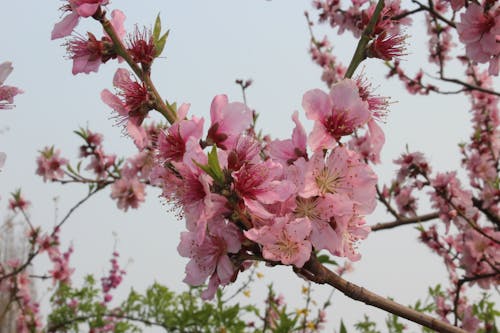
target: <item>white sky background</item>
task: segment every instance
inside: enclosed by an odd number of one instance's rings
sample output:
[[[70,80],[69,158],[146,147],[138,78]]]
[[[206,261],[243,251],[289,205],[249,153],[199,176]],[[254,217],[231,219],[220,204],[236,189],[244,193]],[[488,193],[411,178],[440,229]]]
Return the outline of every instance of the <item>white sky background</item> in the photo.
[[[290,114],[299,109],[301,121],[311,128],[301,107],[302,93],[313,88],[327,89],[320,79],[321,71],[310,59],[308,52],[309,35],[303,12],[311,9],[310,1],[259,0],[177,1],[151,0],[141,1],[123,0],[113,2],[108,9],[120,8],[126,13],[126,29],[130,32],[135,24],[151,26],[157,13],[161,12],[162,24],[172,30],[163,57],[157,60],[153,68],[153,78],[161,94],[171,101],[192,103],[190,113],[207,117],[212,97],[220,93],[227,93],[231,101],[241,100],[240,88],[233,83],[236,78],[252,78],[255,82],[247,92],[248,104],[260,113],[259,127],[276,138],[289,138],[293,125]],[[136,152],[132,142],[121,135],[121,128],[114,127],[110,109],[101,102],[99,94],[103,88],[112,89],[112,77],[118,65],[114,60],[101,67],[98,74],[71,76],[71,61],[66,60],[62,40],[50,41],[52,26],[61,19],[58,7],[63,1],[10,1],[1,6],[0,17],[0,62],[11,60],[15,70],[5,83],[19,87],[26,92],[17,98],[15,110],[3,111],[0,118],[0,150],[7,153],[8,159],[0,178],[2,216],[6,215],[8,193],[19,187],[32,203],[32,221],[48,230],[54,223],[54,197],[58,197],[59,218],[87,192],[85,186],[44,184],[34,173],[37,151],[48,145],[56,145],[65,157],[75,159],[81,140],[71,132],[82,125],[105,134],[104,148],[121,156]],[[64,227],[61,236],[64,244],[74,243],[75,250],[71,264],[76,267],[75,282],[79,283],[83,274],[92,273],[99,277],[110,269],[108,262],[114,246],[113,231],[118,234],[117,250],[121,253],[121,263],[134,259],[127,266],[127,274],[118,294],[125,295],[131,286],[141,291],[156,280],[177,291],[187,289],[182,282],[186,260],[178,255],[176,248],[183,223],[168,213],[157,197],[160,192],[149,190],[146,203],[140,209],[124,213],[118,210],[106,191],[97,195],[74,215]],[[390,180],[396,170],[391,161],[399,156],[407,142],[412,149],[425,151],[435,170],[453,170],[459,167],[458,142],[466,140],[470,133],[467,101],[461,96],[435,97],[410,97],[396,80],[386,80],[382,61],[367,61],[364,69],[379,94],[391,97],[395,102],[383,128],[388,139],[383,152],[383,166],[377,168],[381,184]],[[412,227],[403,227],[397,230],[374,233],[361,245],[362,259],[348,279],[381,295],[391,296],[403,304],[411,304],[426,295],[428,286],[446,282],[446,274],[440,259],[416,241],[417,233]],[[328,320],[337,329],[341,316],[350,326],[366,313],[380,320],[386,316],[383,312],[353,301],[337,293],[328,312]],[[267,282],[273,281],[278,292],[282,292],[293,308],[301,306],[300,286],[304,283],[288,269],[261,267]],[[427,37],[418,35],[423,29],[423,16],[417,16],[418,29],[410,30],[409,55],[404,65],[413,68],[426,61]],[[335,31],[316,28],[318,38],[327,31],[339,58],[347,65],[357,43],[349,35],[337,36]],[[102,32],[95,22],[82,22],[76,30],[84,35],[88,28],[100,37]],[[368,218],[370,224],[390,220],[380,206],[378,212]],[[256,303],[264,299],[265,282],[258,282],[259,290],[251,294]],[[329,292],[329,287],[315,287],[319,302]],[[41,260],[37,269],[48,269]],[[436,70],[428,66],[428,73]]]

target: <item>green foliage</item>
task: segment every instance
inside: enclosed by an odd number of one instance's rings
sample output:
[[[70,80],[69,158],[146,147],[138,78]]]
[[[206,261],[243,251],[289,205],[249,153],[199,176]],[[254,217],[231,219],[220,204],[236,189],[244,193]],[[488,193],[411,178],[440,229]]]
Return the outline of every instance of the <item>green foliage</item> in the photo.
[[[381,332],[377,330],[377,326],[375,322],[371,321],[369,317],[365,314],[364,316],[364,320],[355,324],[354,326],[358,332],[365,333],[381,333]]]
[[[500,311],[495,308],[495,303],[489,300],[490,295],[484,293],[482,299],[478,303],[473,305],[473,313],[480,321],[484,323],[484,328],[480,329],[478,333],[497,333],[499,332],[498,328],[496,324],[496,319],[500,317]]]
[[[169,30],[162,35],[161,34],[161,21],[160,16],[158,13],[155,23],[152,36],[153,38],[153,42],[155,46],[156,52],[155,56],[157,57],[160,56],[164,49],[169,34]]]

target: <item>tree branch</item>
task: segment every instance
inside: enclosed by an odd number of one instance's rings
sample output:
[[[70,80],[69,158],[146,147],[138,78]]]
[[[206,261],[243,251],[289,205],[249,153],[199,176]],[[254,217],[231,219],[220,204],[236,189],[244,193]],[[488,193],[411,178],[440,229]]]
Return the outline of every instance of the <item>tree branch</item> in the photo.
[[[439,217],[439,212],[433,212],[435,213],[431,213],[414,217],[408,218],[401,218],[391,222],[378,223],[370,228],[373,231],[377,231],[394,228],[399,226],[423,222],[430,221]]]
[[[356,285],[342,278],[322,265],[314,255],[302,268],[298,270],[301,274],[303,270],[306,275],[314,275],[313,281],[320,284],[327,284],[339,290],[350,298],[378,308],[426,327],[444,333],[465,333],[467,332],[455,326],[449,324],[388,299],[378,295],[362,287]]]

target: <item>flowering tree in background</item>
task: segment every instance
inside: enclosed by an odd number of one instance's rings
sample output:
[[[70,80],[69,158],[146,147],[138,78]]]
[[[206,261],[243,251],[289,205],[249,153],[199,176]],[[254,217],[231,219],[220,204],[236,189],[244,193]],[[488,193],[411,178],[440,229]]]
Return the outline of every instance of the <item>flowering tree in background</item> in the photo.
[[[8,207],[26,220],[28,253],[17,260],[4,260],[0,265],[0,289],[17,308],[17,330],[23,332],[79,331],[82,323],[92,332],[123,332],[140,330],[136,324],[161,327],[168,331],[321,331],[328,301],[312,317],[311,283],[326,284],[354,299],[391,313],[388,330],[399,333],[406,328],[397,319],[403,317],[429,330],[444,332],[497,332],[495,317],[499,314],[487,294],[475,305],[468,300],[466,288],[476,285],[487,292],[496,288],[500,280],[500,141],[498,95],[492,80],[499,73],[500,39],[500,4],[493,1],[446,0],[412,1],[402,5],[399,0],[313,1],[318,22],[328,24],[340,33],[350,32],[359,42],[347,67],[335,56],[328,38],[316,39],[314,15],[305,14],[311,33],[310,56],[321,68],[328,91],[316,89],[305,92],[302,99],[303,115],[296,111],[291,117],[295,127],[289,139],[274,139],[257,129],[257,113],[246,104],[245,92],[252,82],[239,80],[245,103],[229,101],[225,94],[213,97],[209,121],[191,114],[189,103],[178,104],[162,97],[151,78],[154,61],[162,54],[169,32],[163,32],[159,15],[152,29],[138,28],[127,34],[123,26],[125,14],[104,0],[67,0],[62,8],[64,15],[52,30],[52,39],[66,38],[65,44],[73,64],[73,74],[97,72],[102,64],[115,59],[124,67],[117,70],[112,80],[114,91],[104,88],[100,99],[114,111],[118,123],[137,146],[137,154],[122,159],[104,149],[103,135],[83,127],[75,132],[83,140],[78,161],[68,161],[55,146],[46,146],[38,156],[36,173],[46,182],[87,184],[89,192],[49,231],[40,230],[27,213],[29,203],[19,190],[13,193]],[[134,292],[118,307],[111,307],[112,292],[120,285],[125,273],[114,251],[109,274],[101,279],[100,289],[90,275],[81,289],[72,285],[71,248],[60,248],[59,232],[75,210],[95,194],[108,187],[119,210],[137,209],[144,200],[147,186],[160,187],[162,200],[174,207],[185,220],[186,230],[180,235],[179,254],[189,259],[184,282],[198,289],[179,296],[156,284],[141,295]],[[455,171],[435,173],[422,152],[405,151],[394,163],[399,167],[395,179],[385,182],[379,179],[371,166],[378,163],[386,139],[380,123],[388,119],[389,98],[376,95],[369,80],[356,70],[366,58],[377,58],[387,69],[387,76],[401,81],[410,94],[463,94],[469,96],[473,130],[469,141],[458,146],[467,179],[460,180]],[[349,282],[341,276],[350,265],[330,270],[336,256],[357,262],[362,256],[357,245],[372,232],[417,223],[421,242],[441,257],[449,275],[449,286],[429,288],[431,300],[408,307]],[[307,280],[305,312],[292,314],[271,288],[264,307],[230,305],[220,289],[235,282],[258,261],[269,266],[290,266],[290,273]],[[400,61],[405,55],[405,29],[416,15],[425,15],[429,40],[429,67],[438,74],[430,84],[424,81],[424,67],[414,76],[408,74]],[[56,287],[51,299],[53,310],[43,322],[38,304],[30,292],[31,279],[50,279]],[[22,92],[17,88],[3,85],[13,66],[8,61],[0,66],[0,109],[11,108],[14,96]],[[103,28],[102,36],[76,34],[78,23],[83,20],[93,20]],[[378,203],[384,206],[393,222],[372,224],[366,223]],[[29,272],[34,259],[46,253],[53,267],[40,275]],[[450,77],[445,69],[455,57],[463,68],[462,76]],[[375,324],[366,318],[355,326],[359,332],[376,332]],[[260,323],[243,321],[239,314],[254,314]],[[427,200],[432,208],[429,213],[419,210],[419,201]],[[314,124],[308,134],[300,120],[304,116]],[[237,293],[244,293],[251,287],[252,275]],[[153,122],[149,116],[158,111],[164,122]],[[444,90],[441,83],[453,84],[456,89]],[[215,305],[201,301],[215,299]],[[340,332],[347,331],[340,322]]]

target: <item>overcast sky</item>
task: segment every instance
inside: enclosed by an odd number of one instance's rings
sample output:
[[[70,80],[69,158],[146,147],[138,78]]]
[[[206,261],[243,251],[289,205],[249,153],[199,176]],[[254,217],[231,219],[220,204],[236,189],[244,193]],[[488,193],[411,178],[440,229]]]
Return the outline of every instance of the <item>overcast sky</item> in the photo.
[[[241,100],[240,90],[234,83],[235,78],[252,78],[254,82],[247,95],[249,105],[260,113],[259,126],[274,138],[287,138],[294,126],[290,118],[293,110],[299,110],[301,120],[310,128],[301,106],[303,92],[315,88],[327,89],[320,79],[321,71],[310,59],[307,51],[309,35],[303,12],[311,9],[310,1],[219,0],[213,1],[122,0],[111,2],[110,9],[121,8],[127,16],[126,27],[129,32],[135,24],[151,26],[158,12],[171,33],[162,59],[158,59],[153,69],[153,78],[160,92],[170,101],[191,103],[191,114],[207,116],[212,98],[217,94],[227,93],[231,101]],[[75,159],[80,141],[71,132],[81,126],[104,133],[104,148],[123,156],[134,152],[133,145],[112,122],[110,110],[99,99],[100,90],[112,87],[112,76],[118,65],[111,60],[96,74],[73,76],[61,40],[50,41],[52,26],[60,19],[61,1],[47,1],[8,1],[0,12],[1,44],[0,62],[11,60],[16,68],[6,83],[22,88],[26,93],[17,98],[15,110],[3,111],[0,118],[0,151],[6,151],[8,158],[4,170],[0,175],[1,207],[4,217],[9,192],[21,186],[27,198],[33,202],[32,220],[47,229],[53,225],[56,214],[60,217],[87,192],[84,186],[44,184],[34,173],[37,151],[50,144],[61,149],[63,156]],[[108,261],[116,240],[122,261],[134,260],[127,265],[127,275],[120,294],[124,295],[131,286],[141,290],[156,280],[178,291],[187,289],[182,282],[186,260],[178,255],[176,248],[183,223],[172,216],[158,198],[159,191],[149,190],[146,203],[138,210],[125,214],[118,210],[106,191],[96,196],[67,223],[61,235],[64,244],[72,243],[76,249],[71,262],[76,269],[75,282],[79,282],[84,274],[93,273],[99,276],[109,269]],[[381,95],[390,96],[393,102],[384,129],[387,139],[383,154],[383,165],[377,169],[380,184],[390,181],[395,169],[391,162],[403,151],[406,144],[412,149],[425,151],[435,170],[455,170],[459,164],[458,142],[466,140],[469,135],[467,101],[462,97],[410,97],[395,80],[385,80],[382,62],[368,61],[365,65],[366,74]],[[439,259],[416,241],[418,235],[411,226],[371,235],[360,247],[363,258],[348,279],[382,295],[391,296],[405,305],[425,295],[428,286],[446,282],[446,274]],[[261,268],[267,280],[258,284],[260,289],[252,294],[257,303],[264,299],[265,283],[273,281],[277,290],[285,294],[292,308],[299,307],[301,281],[288,268]],[[337,293],[327,319],[337,325],[342,316],[351,325],[366,312],[379,319],[385,317],[382,312],[350,300]],[[418,28],[408,31],[410,42],[404,65],[413,70],[425,60],[426,37],[417,35],[422,29],[423,16],[417,16]],[[317,30],[318,37],[328,32],[337,56],[347,64],[356,45],[350,36],[337,36],[335,32],[322,28]],[[370,224],[390,220],[381,207],[368,220]],[[77,30],[82,34],[89,29],[100,35],[100,29],[94,22],[80,24]],[[330,288],[315,287],[320,301]],[[37,268],[45,269],[43,260]],[[436,70],[429,66],[428,74]],[[58,198],[56,212],[54,199]]]

